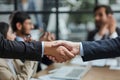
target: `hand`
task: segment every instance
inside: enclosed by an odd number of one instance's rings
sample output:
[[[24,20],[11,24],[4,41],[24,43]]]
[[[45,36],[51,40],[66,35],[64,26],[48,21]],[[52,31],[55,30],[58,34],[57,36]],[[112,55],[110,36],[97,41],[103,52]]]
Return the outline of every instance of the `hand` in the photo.
[[[74,54],[75,57],[77,55],[80,54],[80,44],[76,42],[73,42],[75,43],[68,41],[64,41],[60,40],[58,41],[54,41],[54,44],[52,44],[52,47],[64,46],[66,48],[73,54]],[[47,56],[47,57],[55,62],[59,62],[54,58],[56,57],[51,56]]]
[[[45,55],[53,57],[55,61],[56,60],[58,62],[64,62],[73,58],[74,56],[75,58],[74,54],[73,54],[67,49],[63,46],[56,46],[52,47],[52,44],[56,43],[54,42],[44,42],[44,51]]]
[[[80,52],[80,44],[76,42],[64,41],[60,40],[58,41],[54,41],[54,44],[51,46],[55,47],[59,46],[63,46],[69,50],[69,51],[75,55],[78,55]]]
[[[40,38],[40,41],[54,41],[55,39],[55,35],[54,34],[49,32],[45,32]]]
[[[28,35],[30,36],[24,37],[24,41],[27,42],[29,42],[34,41],[31,36],[32,35]]]
[[[115,18],[111,15],[108,16],[109,23],[109,27],[108,28],[110,35],[116,31],[116,24],[117,26]]]
[[[99,36],[103,37],[108,31],[108,26],[110,25],[107,24],[103,24],[105,25],[101,26],[99,31],[98,32]]]

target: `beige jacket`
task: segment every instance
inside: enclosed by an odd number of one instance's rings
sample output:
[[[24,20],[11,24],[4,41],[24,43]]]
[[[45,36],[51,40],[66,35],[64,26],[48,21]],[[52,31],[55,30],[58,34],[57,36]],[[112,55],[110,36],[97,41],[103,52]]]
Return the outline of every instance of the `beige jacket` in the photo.
[[[13,64],[16,70],[16,75],[13,74],[7,63],[5,59],[1,59],[0,57],[0,80],[29,80],[34,73],[36,72],[37,66],[38,65],[37,62],[33,61],[25,61],[25,63],[22,63],[20,60],[16,59],[13,60]]]

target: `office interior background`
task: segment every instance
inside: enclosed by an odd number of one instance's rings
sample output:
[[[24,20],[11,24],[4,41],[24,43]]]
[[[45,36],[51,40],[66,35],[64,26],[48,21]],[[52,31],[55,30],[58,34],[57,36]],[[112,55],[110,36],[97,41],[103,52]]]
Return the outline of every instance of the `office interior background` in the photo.
[[[28,13],[31,17],[33,22],[36,27],[36,30],[39,25],[36,25],[40,23],[44,30],[45,31],[49,31],[55,33],[56,37],[56,39],[60,39],[74,41],[82,41],[86,40],[88,32],[94,29],[95,28],[94,21],[93,9],[95,5],[99,4],[103,4],[110,5],[114,12],[114,15],[117,21],[117,25],[119,28],[120,22],[120,16],[119,18],[120,12],[120,0],[4,0],[0,0],[0,21],[3,21],[9,23],[9,16],[13,11],[17,10],[21,10],[20,7],[21,1],[26,2],[27,5],[32,1],[31,6],[35,7],[33,8],[35,9],[24,9],[24,11]],[[39,21],[36,19],[37,17],[40,19]],[[25,7],[24,5],[23,7]]]
[[[56,39],[59,40],[80,41],[78,42],[87,40],[88,33],[93,30],[95,29],[94,19],[93,8],[97,5],[102,4],[109,5],[112,9],[114,13],[114,16],[117,22],[117,27],[120,27],[120,0],[0,0],[0,23],[1,21],[5,22],[10,23],[9,18],[10,14],[14,11],[22,11],[26,12],[30,15],[35,28],[32,32],[33,36],[31,37],[34,37],[38,39],[41,34],[42,36],[42,31],[40,35],[39,33],[39,29],[42,28],[44,32],[45,31],[48,31],[53,33],[56,35]],[[120,57],[116,58],[105,59],[92,61],[88,62],[83,62],[80,56],[76,56],[76,58],[72,59],[70,62],[70,64],[76,64],[82,66],[94,66],[101,67],[97,69],[95,68],[91,68],[91,72],[89,74],[93,79],[91,77],[91,80],[97,79],[95,80],[110,80],[111,77],[111,80],[120,80],[119,78],[120,68]],[[41,64],[42,68],[43,69],[47,68],[47,66],[43,64],[42,65]],[[88,76],[86,80],[90,80],[90,78],[89,76]],[[25,7],[29,5],[30,5],[29,8],[27,8]],[[106,67],[106,66],[110,66],[109,69],[107,68]],[[114,69],[117,70],[118,68],[118,71],[114,71]],[[112,78],[114,75],[115,79]],[[113,69],[113,71],[110,70]],[[105,65],[105,69],[104,67]]]

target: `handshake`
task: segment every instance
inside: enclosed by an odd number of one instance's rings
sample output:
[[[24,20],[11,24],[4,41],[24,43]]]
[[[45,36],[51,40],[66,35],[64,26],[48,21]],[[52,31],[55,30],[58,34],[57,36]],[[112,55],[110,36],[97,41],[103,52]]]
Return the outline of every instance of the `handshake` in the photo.
[[[66,61],[71,59],[75,57],[76,55],[80,54],[80,44],[76,42],[75,44],[75,42],[65,41],[59,40],[61,41],[54,41],[48,42],[44,42],[44,54],[48,56],[47,57],[55,62],[60,62],[58,63],[66,62]]]

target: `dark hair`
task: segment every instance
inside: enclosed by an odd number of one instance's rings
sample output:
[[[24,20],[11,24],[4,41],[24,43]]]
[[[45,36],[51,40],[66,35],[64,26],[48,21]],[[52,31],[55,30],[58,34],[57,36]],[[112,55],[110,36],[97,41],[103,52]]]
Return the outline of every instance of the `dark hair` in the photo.
[[[16,12],[12,15],[11,24],[13,31],[16,31],[17,29],[16,25],[17,23],[18,22],[22,24],[23,24],[26,19],[31,19],[29,15],[27,13],[18,11]]]
[[[11,26],[11,22],[13,18],[14,14],[15,14],[19,11],[13,11],[12,14],[10,14],[9,18],[10,24]]]
[[[113,12],[110,6],[106,5],[98,5],[94,8],[93,12],[95,13],[98,9],[103,8],[105,8],[106,11],[104,12],[108,15],[109,14],[113,14]]]
[[[7,37],[7,33],[9,29],[9,25],[8,24],[4,22],[0,22],[0,33],[6,38]]]

